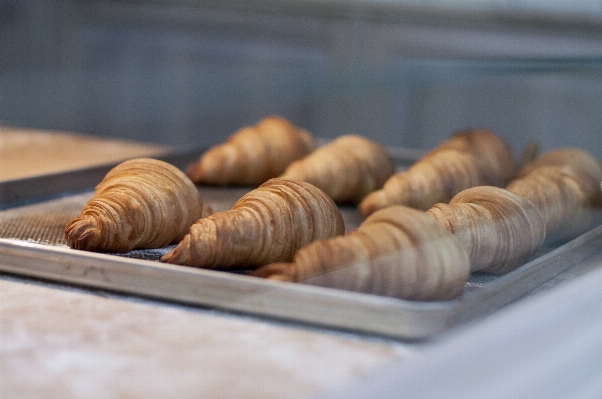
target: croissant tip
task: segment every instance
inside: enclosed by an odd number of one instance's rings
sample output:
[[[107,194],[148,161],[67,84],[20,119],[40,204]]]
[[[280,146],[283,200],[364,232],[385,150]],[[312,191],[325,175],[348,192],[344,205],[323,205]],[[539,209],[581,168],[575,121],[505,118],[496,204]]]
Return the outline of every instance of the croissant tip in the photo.
[[[293,282],[294,281],[290,276],[282,274],[275,273],[267,277],[268,280],[279,281],[289,282]]]
[[[192,266],[189,261],[190,255],[189,251],[190,241],[190,235],[186,235],[178,244],[176,247],[171,250],[160,257],[159,261],[163,263],[177,264],[182,265]]]
[[[179,263],[178,260],[179,255],[180,251],[178,249],[178,245],[177,247],[171,250],[163,255],[159,258],[159,261],[163,263],[170,263],[174,264],[175,263]]]
[[[376,211],[383,208],[387,205],[382,190],[378,190],[368,194],[359,204],[358,207],[363,217],[365,218]]]
[[[284,281],[291,282],[295,281],[295,280],[292,274],[292,263],[274,263],[259,268],[253,271],[248,275],[252,276],[271,280],[280,281]]]
[[[201,178],[198,166],[198,162],[193,162],[189,164],[188,164],[184,171],[185,175],[192,181],[195,183],[201,180]]]
[[[69,222],[65,227],[65,238],[69,247],[81,250],[93,250],[97,249],[92,244],[93,238],[97,236],[98,232],[98,223],[96,219],[92,218],[88,218],[78,217]]]

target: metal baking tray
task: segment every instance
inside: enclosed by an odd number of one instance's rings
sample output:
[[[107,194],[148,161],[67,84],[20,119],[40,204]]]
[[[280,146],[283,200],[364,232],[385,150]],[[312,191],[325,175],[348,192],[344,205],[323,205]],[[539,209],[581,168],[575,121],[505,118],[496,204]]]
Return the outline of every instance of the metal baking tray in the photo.
[[[49,180],[56,179],[64,193],[48,198],[27,201],[25,192],[20,197],[20,203],[6,206],[0,212],[0,271],[8,273],[162,300],[245,313],[346,331],[404,339],[419,339],[428,337],[490,313],[523,296],[554,277],[602,251],[602,225],[597,225],[581,236],[567,243],[546,245],[532,260],[512,272],[501,276],[479,273],[472,274],[461,297],[450,301],[432,302],[410,301],[295,283],[275,282],[247,276],[242,273],[215,271],[160,263],[158,259],[167,249],[136,251],[123,255],[94,253],[70,249],[64,243],[63,230],[67,221],[78,215],[84,204],[93,194],[92,187],[102,178],[97,170],[87,169],[69,172],[69,176],[76,176],[77,187],[70,187],[64,176],[45,176]],[[250,189],[199,187],[204,201],[216,211],[227,209]],[[347,230],[357,227],[361,221],[360,213],[353,207],[341,207]],[[191,156],[179,154],[174,158],[165,159],[182,166]],[[411,157],[398,156],[399,167],[412,162]],[[81,190],[83,182],[88,182],[89,188]]]

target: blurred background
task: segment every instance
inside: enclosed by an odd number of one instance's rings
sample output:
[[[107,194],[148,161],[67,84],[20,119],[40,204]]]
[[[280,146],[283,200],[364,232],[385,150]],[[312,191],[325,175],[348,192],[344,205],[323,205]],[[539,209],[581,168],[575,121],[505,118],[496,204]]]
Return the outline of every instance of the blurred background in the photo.
[[[348,133],[364,134],[387,145],[423,149],[431,148],[455,130],[470,127],[492,128],[509,142],[517,154],[528,139],[540,140],[543,149],[561,146],[580,146],[602,159],[602,1],[524,0],[387,0],[204,0],[148,1],[0,0],[0,124],[42,129],[56,129],[200,149],[221,141],[242,125],[252,124],[268,114],[279,114],[325,139]]]

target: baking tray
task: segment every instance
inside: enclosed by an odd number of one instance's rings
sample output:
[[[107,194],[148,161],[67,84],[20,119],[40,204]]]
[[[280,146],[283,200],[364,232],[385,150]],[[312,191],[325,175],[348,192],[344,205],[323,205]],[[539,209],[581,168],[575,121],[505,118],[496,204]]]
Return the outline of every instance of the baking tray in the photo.
[[[101,181],[108,171],[120,162],[109,162],[102,164],[68,171],[36,175],[25,178],[0,181],[0,210],[38,201],[70,193],[92,188]],[[153,158],[164,160],[180,168],[185,167],[188,163],[197,158],[202,150],[196,149],[178,149],[166,150],[164,154],[153,156]]]
[[[169,249],[134,251],[124,255],[95,253],[70,249],[65,244],[63,233],[66,222],[77,215],[93,193],[92,188],[74,192],[63,175],[58,177],[65,194],[34,201],[23,201],[0,210],[0,271],[8,273],[162,300],[245,313],[354,332],[404,339],[419,339],[431,336],[466,322],[491,313],[526,294],[563,272],[602,251],[602,226],[595,222],[588,232],[566,243],[547,244],[529,262],[512,272],[499,276],[483,273],[472,273],[461,297],[450,301],[430,302],[411,301],[295,283],[277,282],[247,276],[242,273],[216,271],[159,263],[158,258]],[[229,208],[250,189],[200,187],[204,202],[217,211]],[[91,188],[100,180],[97,170],[87,169],[69,172],[80,188],[86,181]],[[361,221],[360,213],[353,207],[340,207],[348,231],[357,227]],[[191,155],[178,154],[174,159],[164,158],[180,164],[185,164]],[[398,156],[397,161],[400,168],[412,162],[412,157]]]

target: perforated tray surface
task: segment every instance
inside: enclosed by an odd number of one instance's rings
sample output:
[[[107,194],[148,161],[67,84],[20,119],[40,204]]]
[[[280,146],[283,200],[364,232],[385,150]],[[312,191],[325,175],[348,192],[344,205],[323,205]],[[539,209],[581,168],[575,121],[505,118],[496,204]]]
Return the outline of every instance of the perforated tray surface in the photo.
[[[35,204],[0,211],[0,238],[50,246],[68,248],[64,235],[64,228],[68,221],[77,216],[86,202],[90,199],[93,194],[91,191]],[[226,210],[231,208],[238,199],[250,190],[243,188],[219,188],[205,187],[201,189],[204,203],[212,207],[214,211]],[[109,254],[113,256],[157,261],[160,257],[175,246],[170,246],[165,248],[138,250],[134,250],[125,254]],[[362,219],[360,213],[352,207],[340,207],[341,212],[345,223],[346,231],[350,231],[358,227]],[[469,291],[482,286],[487,282],[495,280],[495,275],[484,273],[473,273],[465,289]],[[542,255],[551,248],[542,248],[538,256]]]
[[[566,270],[601,252],[602,246],[602,226],[594,227],[583,235],[567,243],[547,245],[526,264],[507,274],[499,276],[482,273],[473,273],[466,285],[464,294],[457,299],[441,302],[417,302],[300,284],[269,281],[244,275],[244,271],[233,273],[199,269],[161,263],[157,259],[170,248],[133,251],[124,255],[92,253],[68,248],[64,236],[64,226],[71,219],[79,214],[84,204],[94,194],[91,190],[33,203],[10,207],[0,211],[0,271],[158,299],[211,307],[317,325],[324,327],[406,339],[415,339],[430,336],[467,321],[490,313],[522,296]],[[216,211],[228,209],[250,189],[200,187],[204,202]],[[361,221],[361,215],[354,207],[340,207],[348,231],[357,227]]]

